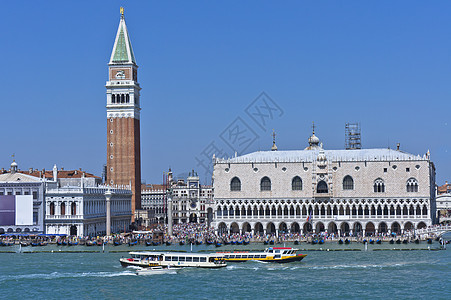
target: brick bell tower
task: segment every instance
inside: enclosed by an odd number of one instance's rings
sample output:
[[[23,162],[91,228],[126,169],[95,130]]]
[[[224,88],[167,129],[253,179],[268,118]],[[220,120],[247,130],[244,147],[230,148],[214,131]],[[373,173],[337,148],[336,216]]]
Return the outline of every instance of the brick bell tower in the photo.
[[[134,218],[135,209],[141,208],[141,176],[140,153],[140,91],[141,89],[137,80],[137,66],[131,44],[125,21],[123,8],[121,7],[121,17],[109,63],[109,81],[106,83],[107,95],[107,170],[106,183],[113,185],[129,185],[131,182],[132,198],[132,222]]]

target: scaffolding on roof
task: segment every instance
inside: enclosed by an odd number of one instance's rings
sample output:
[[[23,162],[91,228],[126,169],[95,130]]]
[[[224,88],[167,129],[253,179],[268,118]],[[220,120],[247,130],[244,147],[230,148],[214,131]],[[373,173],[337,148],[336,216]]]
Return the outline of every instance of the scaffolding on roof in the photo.
[[[358,149],[362,149],[361,140],[361,130],[360,123],[346,123],[345,126],[345,149],[347,150]]]

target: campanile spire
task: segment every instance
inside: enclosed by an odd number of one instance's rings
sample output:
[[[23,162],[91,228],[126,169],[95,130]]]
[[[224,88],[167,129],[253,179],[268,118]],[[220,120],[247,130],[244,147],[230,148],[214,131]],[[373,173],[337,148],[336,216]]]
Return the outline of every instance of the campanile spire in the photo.
[[[140,196],[141,182],[140,153],[140,86],[137,79],[137,70],[138,70],[124,16],[124,9],[120,8],[121,16],[112,51],[108,66],[109,72],[109,80],[106,84],[107,94],[107,178],[106,183],[112,185],[129,185],[131,182],[131,189],[133,193],[132,200],[132,213],[141,206]]]

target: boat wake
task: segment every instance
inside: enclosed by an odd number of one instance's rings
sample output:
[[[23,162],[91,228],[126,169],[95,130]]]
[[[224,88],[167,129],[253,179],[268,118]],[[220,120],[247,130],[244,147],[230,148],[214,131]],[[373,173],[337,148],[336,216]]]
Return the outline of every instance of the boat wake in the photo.
[[[93,277],[106,277],[129,276],[135,276],[135,273],[130,271],[124,271],[120,272],[94,272],[72,273],[66,273],[54,272],[46,274],[44,273],[31,274],[15,275],[6,275],[0,276],[0,282],[11,280],[35,279],[51,280],[55,279],[64,278],[70,278]]]

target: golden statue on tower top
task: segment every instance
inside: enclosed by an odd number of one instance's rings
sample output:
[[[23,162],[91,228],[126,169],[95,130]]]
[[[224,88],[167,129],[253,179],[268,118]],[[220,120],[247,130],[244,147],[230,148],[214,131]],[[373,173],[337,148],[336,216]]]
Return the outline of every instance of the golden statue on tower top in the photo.
[[[120,11],[122,18],[124,15],[124,8],[122,7],[120,7]]]

